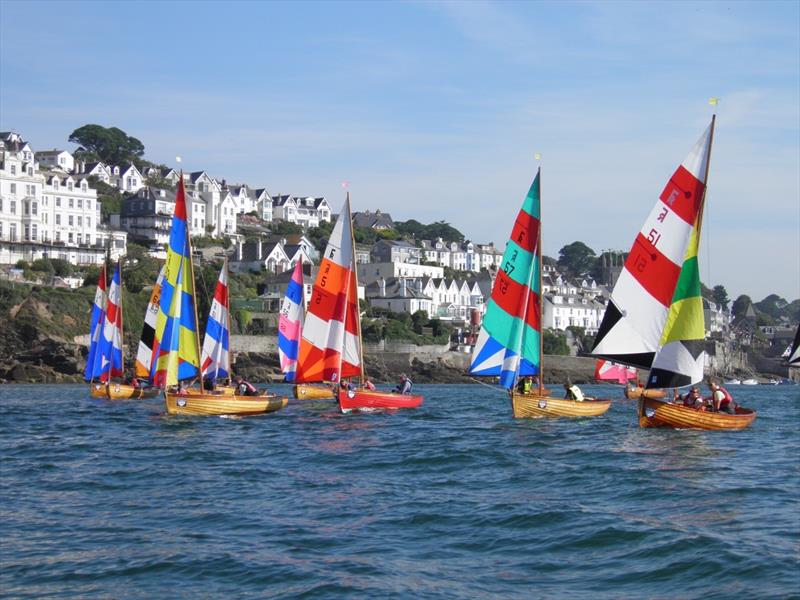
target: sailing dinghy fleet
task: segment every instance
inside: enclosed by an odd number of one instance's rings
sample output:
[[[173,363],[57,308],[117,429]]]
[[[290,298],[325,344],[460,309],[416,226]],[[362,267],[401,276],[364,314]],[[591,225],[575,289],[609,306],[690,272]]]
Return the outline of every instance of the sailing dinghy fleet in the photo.
[[[703,411],[666,400],[666,389],[693,385],[703,380],[704,352],[704,323],[697,261],[715,120],[710,125],[670,179],[637,236],[613,290],[591,354],[597,358],[595,379],[625,385],[625,397],[638,400],[639,426],[711,429],[742,429],[757,417],[753,410],[737,406],[733,414]],[[105,265],[102,270],[91,315],[90,344],[85,375],[93,396],[110,398],[138,398],[163,392],[167,413],[191,415],[249,415],[276,411],[285,406],[288,399],[267,393],[257,396],[241,395],[231,381],[230,316],[227,263],[223,264],[211,307],[201,354],[200,350],[190,236],[187,224],[183,178],[179,180],[166,260],[153,289],[136,358],[135,374],[153,387],[141,387],[111,382],[123,376],[121,271],[118,264],[107,292]],[[301,261],[295,265],[279,314],[278,348],[281,370],[298,399],[335,399],[341,412],[421,407],[422,395],[380,391],[366,386],[350,198],[349,192],[324,252],[307,306]],[[507,391],[514,418],[569,417],[596,417],[608,412],[610,399],[557,399],[543,385],[541,176],[538,171],[518,213],[498,271],[469,368],[470,375],[492,377]],[[794,366],[800,365],[800,328],[786,362]],[[522,378],[536,377],[535,386],[518,386]],[[645,385],[639,384],[637,369],[649,372]]]

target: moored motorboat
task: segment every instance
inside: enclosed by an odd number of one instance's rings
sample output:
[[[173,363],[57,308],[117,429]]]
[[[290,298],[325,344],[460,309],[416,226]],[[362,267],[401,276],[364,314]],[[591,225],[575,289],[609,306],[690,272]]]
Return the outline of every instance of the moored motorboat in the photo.
[[[424,399],[422,395],[402,394],[375,390],[355,389],[346,390],[340,389],[338,393],[338,401],[342,412],[349,412],[355,410],[388,409],[416,408],[422,405]]]
[[[584,417],[596,417],[604,414],[610,408],[611,400],[605,399],[585,398],[581,401],[571,400],[551,397],[547,394],[523,394],[513,391],[511,395],[513,414],[514,418],[573,417],[577,418]]]
[[[174,392],[166,391],[165,396],[167,413],[174,415],[208,416],[217,415],[235,415],[246,416],[273,412],[285,407],[288,402],[288,398],[272,394],[257,396],[242,396],[202,393],[181,394]]]
[[[742,383],[740,379],[734,378],[733,378],[728,380],[724,381],[725,385],[739,385]]]
[[[296,384],[293,388],[294,397],[299,400],[334,399],[334,393],[331,387],[327,385],[301,384]]]
[[[741,381],[741,385],[749,385],[747,386],[755,385],[759,385],[759,383],[757,379],[753,378],[749,378]]]
[[[710,430],[736,430],[743,429],[750,425],[757,416],[756,411],[742,407],[736,407],[736,414],[731,414],[720,412],[703,411],[680,404],[674,404],[664,401],[644,398],[639,401],[639,422],[641,427],[648,428],[658,427],[683,428]]]

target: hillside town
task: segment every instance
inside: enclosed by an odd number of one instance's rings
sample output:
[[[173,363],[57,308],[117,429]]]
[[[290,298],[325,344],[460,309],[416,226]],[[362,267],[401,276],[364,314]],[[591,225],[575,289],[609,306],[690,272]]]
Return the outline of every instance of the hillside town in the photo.
[[[17,132],[1,132],[0,137],[0,265],[4,277],[19,280],[24,272],[16,266],[57,258],[75,267],[74,277],[53,279],[53,285],[81,286],[80,270],[126,256],[131,243],[142,247],[154,258],[164,258],[178,180],[183,177],[187,197],[188,221],[198,262],[228,256],[231,272],[263,274],[260,312],[276,313],[296,262],[305,264],[305,296],[309,300],[321,249],[312,239],[311,230],[329,231],[336,217],[326,197],[270,193],[267,188],[243,183],[233,184],[202,171],[183,173],[173,168],[85,161],[62,149],[37,151]],[[404,238],[388,235],[397,226],[389,213],[377,208],[353,213],[353,225],[359,230],[372,232],[374,241],[355,246],[360,298],[369,306],[389,313],[413,315],[418,312],[451,326],[453,347],[468,351],[475,340],[504,251],[493,243],[462,240]],[[542,270],[542,329],[566,336],[571,354],[587,351],[579,338],[595,334],[602,320],[611,290],[625,259],[620,251],[614,260],[604,260],[595,277],[570,277],[555,260],[545,261]],[[787,345],[794,332],[789,318],[760,324],[752,307],[735,319],[729,306],[703,298],[707,339],[723,343],[751,344],[756,335],[775,349]],[[118,211],[111,212],[103,208],[99,188],[122,195]],[[732,354],[720,346],[718,357]]]

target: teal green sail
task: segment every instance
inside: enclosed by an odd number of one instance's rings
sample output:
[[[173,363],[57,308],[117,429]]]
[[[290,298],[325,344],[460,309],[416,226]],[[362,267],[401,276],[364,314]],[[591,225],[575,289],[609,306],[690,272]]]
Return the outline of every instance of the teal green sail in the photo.
[[[541,300],[539,285],[541,264],[540,239],[540,174],[537,173],[515,221],[492,291],[469,370],[470,374],[481,376],[498,376],[503,387],[510,389],[514,386],[517,376],[535,375],[540,372]]]

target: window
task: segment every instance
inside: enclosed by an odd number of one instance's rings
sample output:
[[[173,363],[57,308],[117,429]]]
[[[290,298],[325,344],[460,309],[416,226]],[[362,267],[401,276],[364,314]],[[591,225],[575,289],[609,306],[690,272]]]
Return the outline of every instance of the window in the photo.
[[[16,165],[10,165],[10,171],[11,175],[15,175],[16,173]]]
[[[70,215],[68,217],[68,224],[71,228],[73,225],[73,217],[74,216]]]
[[[38,235],[37,226],[38,225],[34,224],[31,227],[31,237],[32,241],[37,241]]]
[[[91,237],[88,233],[86,236],[86,243],[87,245],[91,245]]]
[[[69,198],[68,201],[68,207],[70,208],[74,208],[74,200],[73,198]]]
[[[30,239],[30,227],[29,225],[25,225],[24,228],[24,239],[25,241],[29,241]]]
[[[86,219],[86,227],[90,229],[91,227],[91,219],[92,218],[88,217]]]
[[[83,200],[79,198],[77,201],[77,208],[82,209],[83,207]]]
[[[73,233],[69,232],[71,233],[68,233],[68,243],[73,243],[74,239]]]
[[[29,202],[25,201],[23,204],[24,211],[24,215],[29,215],[30,207]]]
[[[86,207],[88,210],[92,210],[92,201],[87,199],[86,203]]]
[[[38,214],[38,202],[33,201],[31,205],[31,212],[33,216],[37,216]]]
[[[82,182],[81,187],[81,188],[83,191],[87,191],[88,187],[86,182]]]
[[[54,189],[59,189],[59,181],[56,179],[54,179],[52,185]]]
[[[11,223],[9,227],[9,240],[12,241],[17,241],[17,228],[16,224]]]
[[[15,195],[16,195],[16,185],[15,183],[11,183],[10,186],[10,194]]]
[[[72,181],[68,181],[67,184],[67,186],[68,190],[72,191],[74,186]]]
[[[11,200],[9,209],[11,214],[16,215],[16,202],[15,200]]]
[[[82,220],[82,216],[78,216],[77,219],[77,225],[79,228],[83,226]]]
[[[36,192],[36,190],[35,185],[26,185],[26,194],[29,196],[35,196]]]
[[[55,200],[55,206],[57,207],[61,207],[61,199],[60,197],[56,197]]]

